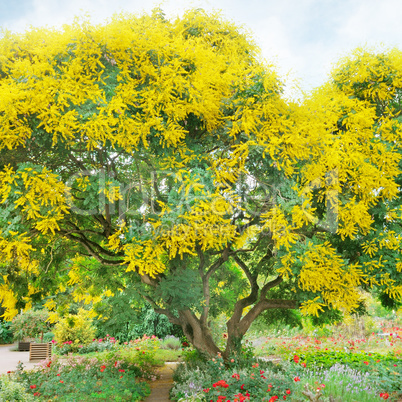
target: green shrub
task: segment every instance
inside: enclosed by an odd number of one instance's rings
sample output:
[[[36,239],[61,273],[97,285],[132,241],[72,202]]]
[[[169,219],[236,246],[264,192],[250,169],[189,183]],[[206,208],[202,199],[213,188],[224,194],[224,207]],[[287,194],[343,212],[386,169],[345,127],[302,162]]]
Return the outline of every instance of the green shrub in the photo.
[[[136,317],[135,322],[130,324],[128,334],[128,339],[134,339],[142,337],[144,334],[149,336],[153,335],[159,338],[163,338],[169,335],[174,335],[180,338],[183,334],[182,329],[177,325],[171,324],[166,316],[161,314],[156,313],[151,306],[145,303],[142,309],[140,314]]]
[[[167,336],[162,340],[160,342],[160,348],[165,349],[170,349],[177,350],[181,348],[182,346],[182,341],[178,338],[172,335],[168,336]]]
[[[13,334],[15,340],[22,340],[25,338],[35,338],[42,337],[44,333],[48,332],[51,327],[51,323],[47,322],[48,316],[48,311],[44,310],[29,310],[20,314],[19,314],[13,318],[10,328]]]
[[[7,344],[12,342],[13,340],[13,334],[10,328],[11,324],[10,322],[4,321],[0,321],[0,344]]]
[[[24,383],[21,383],[13,381],[9,378],[5,376],[0,376],[0,401],[22,401],[27,402],[34,401],[34,397],[26,391],[26,387]]]
[[[54,339],[54,335],[53,332],[45,332],[47,333],[43,334],[43,342],[48,343],[46,342],[50,342]]]

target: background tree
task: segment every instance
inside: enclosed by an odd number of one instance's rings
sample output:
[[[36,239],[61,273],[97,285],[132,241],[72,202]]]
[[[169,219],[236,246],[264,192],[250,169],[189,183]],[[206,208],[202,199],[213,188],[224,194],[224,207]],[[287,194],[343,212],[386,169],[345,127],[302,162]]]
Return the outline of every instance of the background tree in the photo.
[[[344,61],[331,82],[297,105],[282,97],[282,86],[271,65],[264,63],[252,39],[240,28],[216,15],[194,10],[171,22],[158,9],[150,16],[117,16],[104,25],[94,26],[82,20],[60,31],[32,30],[20,36],[4,33],[0,45],[0,140],[2,169],[0,173],[1,219],[0,249],[3,278],[0,295],[10,317],[27,295],[33,298],[64,291],[66,285],[76,287],[74,297],[92,302],[100,299],[100,289],[115,293],[129,286],[174,324],[180,325],[190,342],[201,351],[213,355],[220,351],[226,358],[237,349],[250,324],[264,311],[279,308],[292,309],[300,307],[304,314],[317,314],[323,307],[349,311],[359,305],[359,286],[380,288],[393,298],[400,297],[400,236],[385,225],[389,218],[399,224],[401,211],[395,209],[399,194],[401,128],[389,105],[381,110],[375,100],[362,99],[355,94],[353,61]],[[222,352],[212,339],[208,316],[220,309],[222,300],[213,283],[229,286],[237,276],[245,285],[234,287],[225,308],[231,308],[226,349]],[[378,98],[391,94],[397,104],[402,69],[385,59],[384,65],[392,69],[392,82],[375,93]],[[383,234],[382,249],[388,257],[370,260],[372,235],[381,229]],[[400,53],[395,51],[395,61],[402,60]],[[384,210],[376,219],[375,208]]]

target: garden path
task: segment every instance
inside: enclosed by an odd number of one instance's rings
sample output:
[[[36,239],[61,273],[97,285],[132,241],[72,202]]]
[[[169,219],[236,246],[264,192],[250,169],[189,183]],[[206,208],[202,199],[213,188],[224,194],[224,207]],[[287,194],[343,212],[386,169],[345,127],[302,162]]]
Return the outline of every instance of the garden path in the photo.
[[[173,377],[172,379],[173,372],[176,367],[176,363],[166,363],[163,367],[158,370],[159,378],[155,381],[151,383],[151,392],[150,396],[145,399],[144,402],[166,402],[170,401],[169,396],[169,392],[173,384]]]
[[[0,374],[4,374],[9,371],[13,371],[16,369],[19,362],[23,362],[24,368],[29,369],[34,368],[35,364],[38,364],[38,362],[29,362],[29,352],[21,352],[17,351],[17,344],[11,344],[7,345],[0,345]]]

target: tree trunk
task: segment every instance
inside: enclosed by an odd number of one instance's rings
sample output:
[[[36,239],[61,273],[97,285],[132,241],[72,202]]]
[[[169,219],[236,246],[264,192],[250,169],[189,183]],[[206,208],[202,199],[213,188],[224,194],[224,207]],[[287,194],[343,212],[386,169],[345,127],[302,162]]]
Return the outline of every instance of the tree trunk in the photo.
[[[200,353],[209,357],[213,357],[222,352],[218,347],[214,341],[210,330],[208,326],[202,324],[200,320],[189,310],[179,311],[179,320],[185,336]]]

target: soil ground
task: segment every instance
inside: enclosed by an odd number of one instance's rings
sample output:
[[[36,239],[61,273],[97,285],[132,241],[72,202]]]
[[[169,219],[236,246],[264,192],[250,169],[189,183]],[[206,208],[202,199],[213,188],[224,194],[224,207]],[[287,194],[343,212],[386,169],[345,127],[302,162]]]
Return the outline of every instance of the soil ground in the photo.
[[[150,396],[145,399],[144,402],[166,402],[170,401],[169,396],[169,392],[174,383],[172,378],[173,372],[176,366],[176,363],[167,363],[158,370],[159,378],[155,381],[151,383],[151,392]]]

